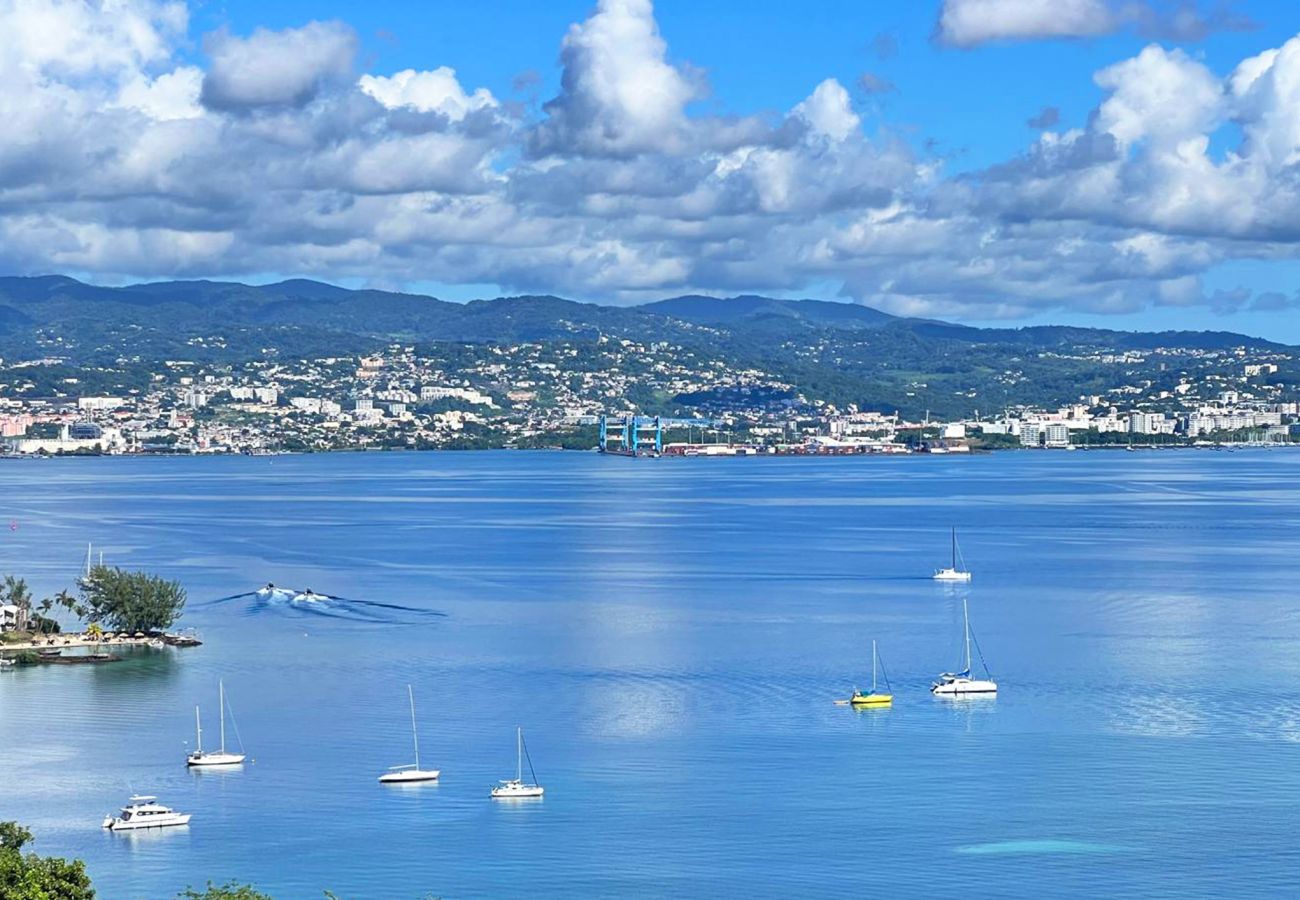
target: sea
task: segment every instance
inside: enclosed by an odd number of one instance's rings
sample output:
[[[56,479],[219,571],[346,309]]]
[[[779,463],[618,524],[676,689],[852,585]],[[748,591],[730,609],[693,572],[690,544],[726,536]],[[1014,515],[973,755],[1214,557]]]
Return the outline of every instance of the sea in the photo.
[[[694,897],[1276,897],[1300,894],[1300,451],[1004,452],[970,457],[633,459],[574,452],[424,452],[255,457],[70,459],[0,463],[0,572],[26,577],[39,597],[72,587],[87,557],[180,580],[189,597],[179,628],[195,629],[202,647],[132,650],[117,664],[0,669],[0,816],[29,826],[38,852],[83,859],[101,898],[169,898],[187,887],[235,879],[282,898]],[[931,679],[962,664],[965,603],[980,657],[1000,686],[996,699],[952,701],[930,695]],[[101,820],[139,792],[194,816],[189,827],[128,835],[101,830]],[[198,705],[207,748],[219,741],[218,681],[231,701],[226,742],[249,756],[229,772],[186,769]],[[376,781],[386,767],[414,762],[408,684],[415,698],[421,763],[442,770],[439,783],[394,789]],[[514,774],[519,726],[544,799],[493,802],[489,788]],[[834,703],[871,685],[874,640],[894,706],[860,711]],[[952,528],[974,580],[954,586],[930,579],[949,559]],[[256,594],[269,581],[294,593]]]

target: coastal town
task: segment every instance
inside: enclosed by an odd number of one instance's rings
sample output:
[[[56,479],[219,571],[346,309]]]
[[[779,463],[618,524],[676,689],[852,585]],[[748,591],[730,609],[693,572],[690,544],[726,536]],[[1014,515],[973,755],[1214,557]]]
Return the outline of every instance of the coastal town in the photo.
[[[272,354],[253,362],[215,364],[175,358],[152,365],[145,381],[91,391],[85,385],[105,383],[89,371],[53,382],[37,375],[67,362],[56,356],[0,363],[0,437],[7,455],[120,454],[255,454],[344,450],[525,448],[612,449],[628,453],[632,423],[654,419],[653,452],[683,454],[966,452],[985,449],[1267,443],[1300,442],[1300,408],[1284,370],[1291,356],[1254,349],[1179,351],[1176,368],[1154,358],[1165,351],[1107,353],[1092,361],[1114,370],[1113,385],[1047,409],[1021,405],[997,408],[971,390],[962,399],[968,414],[932,416],[925,382],[908,386],[913,412],[831,401],[761,368],[738,369],[726,360],[683,346],[602,337],[595,341],[417,346],[394,344],[376,355],[283,360]],[[1023,375],[1008,369],[994,380],[1012,384]],[[1143,377],[1157,362],[1161,378]]]

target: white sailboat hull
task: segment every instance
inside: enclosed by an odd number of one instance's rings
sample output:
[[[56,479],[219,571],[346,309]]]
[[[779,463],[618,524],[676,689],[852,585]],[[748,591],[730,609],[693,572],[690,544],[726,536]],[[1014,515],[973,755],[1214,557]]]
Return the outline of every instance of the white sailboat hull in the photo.
[[[970,582],[972,579],[972,573],[958,570],[951,568],[945,568],[936,571],[932,578],[937,581],[956,582]]]
[[[242,764],[247,757],[243,754],[228,753],[217,751],[218,752],[195,753],[187,757],[187,765],[193,767],[228,766]]]
[[[491,797],[495,799],[514,799],[537,798],[544,796],[544,788],[539,785],[528,785],[515,781],[503,783],[491,789]]]
[[[954,679],[954,680],[936,683],[932,687],[932,693],[938,696],[958,697],[971,696],[994,696],[997,692],[997,684],[990,680],[968,679]]]
[[[380,783],[413,783],[435,781],[440,778],[440,770],[431,770],[410,769],[406,770],[391,771],[381,775],[378,779]]]

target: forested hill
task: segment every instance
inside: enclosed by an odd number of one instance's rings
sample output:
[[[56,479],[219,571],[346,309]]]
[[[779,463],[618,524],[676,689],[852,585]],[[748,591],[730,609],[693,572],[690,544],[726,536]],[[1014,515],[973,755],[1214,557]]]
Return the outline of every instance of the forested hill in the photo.
[[[700,372],[758,372],[760,381],[815,402],[951,415],[1021,404],[1053,405],[1134,383],[1158,393],[1176,388],[1180,371],[1240,373],[1242,358],[1275,361],[1288,385],[1300,382],[1293,348],[1230,332],[1130,332],[1072,327],[980,328],[931,320],[902,318],[860,305],[807,299],[676,297],[630,308],[582,303],[551,296],[505,297],[457,304],[415,294],[342,288],[303,279],[258,286],[208,281],[182,281],[107,288],[60,276],[0,278],[0,355],[5,369],[32,360],[47,360],[41,370],[24,369],[29,392],[55,391],[64,382],[82,391],[144,386],[163,360],[184,360],[203,365],[235,365],[270,359],[314,359],[370,353],[394,343],[420,345],[439,357],[477,358],[491,345],[531,343],[593,347],[606,339],[683,349],[675,358],[700,364]],[[634,396],[639,407],[671,408],[650,388]],[[654,380],[629,361],[628,378],[648,384]],[[576,371],[589,363],[582,353],[569,357]]]
[[[671,341],[700,339],[700,328],[758,339],[774,347],[784,342],[804,342],[811,333],[832,332],[851,334],[883,329],[921,339],[1040,348],[1085,347],[1118,350],[1170,347],[1218,349],[1240,346],[1278,349],[1279,344],[1231,332],[1173,332],[1147,333],[1051,326],[1010,329],[977,328],[931,320],[900,318],[859,304],[746,296],[731,298],[681,296],[628,308],[576,302],[552,296],[523,296],[455,303],[420,295],[372,290],[353,290],[302,279],[257,286],[215,281],[176,281],[112,288],[86,284],[65,276],[0,277],[0,349],[6,356],[35,350],[40,337],[57,338],[72,351],[86,352],[129,333],[138,353],[167,350],[195,339],[220,338],[235,353],[242,338],[289,352],[315,352],[317,342],[341,341],[342,349],[375,342],[404,341],[502,342],[594,338],[600,335]]]

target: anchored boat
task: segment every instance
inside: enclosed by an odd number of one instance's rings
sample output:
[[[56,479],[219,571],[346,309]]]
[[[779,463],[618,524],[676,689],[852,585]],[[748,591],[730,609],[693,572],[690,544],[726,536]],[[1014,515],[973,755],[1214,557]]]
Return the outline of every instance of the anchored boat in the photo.
[[[961,556],[955,533],[954,527],[951,534],[951,543],[952,553],[950,566],[938,569],[932,576],[934,580],[954,582],[969,582],[972,578],[972,573],[965,569],[965,564]]]
[[[854,692],[850,700],[851,705],[855,707],[880,707],[892,705],[892,691],[886,672],[885,675],[886,693],[879,693],[877,689],[877,677],[878,657],[876,641],[874,639],[872,643],[873,659],[872,674],[873,674],[871,691],[864,694],[855,688]],[[883,673],[883,665],[879,665],[880,669]]]
[[[219,681],[220,745],[220,750],[203,752],[202,745],[202,734],[199,707],[196,705],[196,749],[187,756],[187,765],[193,767],[229,766],[243,763],[246,757],[243,751],[242,743],[236,725],[236,734],[240,744],[240,754],[226,751],[225,729],[226,707],[223,682]]]
[[[522,778],[522,761],[528,756],[522,735],[522,729],[520,726],[517,730],[517,771],[516,778],[511,780],[503,780],[491,790],[491,798],[498,799],[534,798],[542,797],[545,789],[537,783],[530,756],[528,759],[532,781],[526,784]]]
[[[158,804],[155,796],[137,795],[130,798],[128,805],[122,808],[119,816],[107,815],[102,825],[103,828],[117,831],[180,826],[188,825],[192,815],[179,813],[165,806]]]
[[[956,673],[943,673],[932,685],[931,692],[937,696],[954,697],[996,696],[997,684],[993,681],[980,651],[981,662],[986,677],[982,679],[971,678],[972,662],[971,652],[972,636],[969,621],[967,601],[963,597],[964,643],[965,649],[964,668]]]
[[[403,765],[391,767],[389,771],[379,777],[380,783],[410,783],[436,781],[440,776],[440,770],[423,770],[420,766],[415,710],[412,687],[408,683],[408,694],[410,706],[415,761],[413,765]]]

